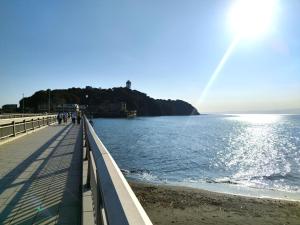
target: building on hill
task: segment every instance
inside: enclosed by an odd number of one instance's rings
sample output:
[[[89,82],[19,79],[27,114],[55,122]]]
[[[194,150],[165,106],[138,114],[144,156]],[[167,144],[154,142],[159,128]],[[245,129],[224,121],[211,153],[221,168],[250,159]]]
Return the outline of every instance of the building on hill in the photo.
[[[126,83],[126,88],[131,89],[131,81],[129,79]]]
[[[58,104],[57,106],[56,104],[55,111],[58,112],[69,112],[78,111],[79,109],[79,105],[77,104]]]
[[[17,112],[18,106],[17,108],[17,104],[7,104],[2,106],[2,111],[6,113],[13,113]]]
[[[136,110],[128,110],[127,107],[126,102],[103,102],[103,103],[95,105],[89,105],[88,108],[89,109],[88,111],[97,117],[132,117],[136,116],[137,112]]]

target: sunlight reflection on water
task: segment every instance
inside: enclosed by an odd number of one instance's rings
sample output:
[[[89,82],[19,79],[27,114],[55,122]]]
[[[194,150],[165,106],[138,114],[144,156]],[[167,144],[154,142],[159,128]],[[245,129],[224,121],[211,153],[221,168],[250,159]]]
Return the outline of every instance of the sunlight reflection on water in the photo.
[[[234,116],[232,117],[228,117],[228,119],[235,120],[243,122],[246,122],[254,124],[262,124],[275,123],[279,121],[282,117],[281,115],[273,114],[244,114],[240,115],[236,114],[230,114]]]
[[[215,183],[236,184],[244,186],[266,189],[271,189],[300,192],[300,116],[247,114],[249,115],[214,115],[183,117],[171,117],[137,118],[132,120],[120,119],[98,119],[94,121],[96,131],[121,168],[130,171],[126,176],[144,180],[158,182],[189,182],[194,184],[209,183]]]
[[[229,117],[227,119],[248,123],[248,125],[243,127],[239,127],[237,132],[232,133],[229,138],[229,145],[223,156],[222,152],[220,158],[229,169],[237,171],[231,177],[236,181],[251,186],[263,188],[268,187],[272,182],[275,187],[281,186],[281,189],[290,189],[290,186],[284,186],[279,184],[280,182],[284,183],[282,178],[288,176],[291,172],[291,165],[288,158],[291,149],[296,149],[295,145],[289,141],[287,137],[280,136],[280,123],[281,115],[267,115],[248,114]],[[279,181],[273,182],[277,178]]]

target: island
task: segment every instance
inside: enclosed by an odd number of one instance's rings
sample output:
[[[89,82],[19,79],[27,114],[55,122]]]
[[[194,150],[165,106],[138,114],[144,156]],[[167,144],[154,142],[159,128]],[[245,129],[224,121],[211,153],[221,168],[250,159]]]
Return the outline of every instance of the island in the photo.
[[[86,88],[76,88],[49,90],[42,90],[38,91],[29,97],[23,98],[20,101],[20,105],[25,105],[25,111],[33,113],[66,111],[72,111],[75,104],[82,110],[84,110],[90,113],[95,117],[124,117],[129,115],[144,116],[158,116],[193,115],[199,115],[197,109],[187,102],[180,100],[171,100],[155,99],[150,97],[146,94],[136,90],[133,90],[127,87],[117,87],[108,89],[96,88],[87,85]]]

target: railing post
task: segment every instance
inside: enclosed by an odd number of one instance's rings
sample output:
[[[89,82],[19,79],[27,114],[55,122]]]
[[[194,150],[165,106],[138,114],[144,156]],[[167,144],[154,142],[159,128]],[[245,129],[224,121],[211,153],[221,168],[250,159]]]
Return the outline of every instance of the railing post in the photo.
[[[96,200],[97,200],[96,217],[96,224],[99,225],[105,225],[104,220],[102,212],[102,198],[99,187],[101,186],[98,183],[96,186],[97,197]],[[99,177],[97,169],[96,172],[96,176],[95,178],[97,182],[99,181]]]
[[[91,174],[90,170],[92,169],[91,165],[92,161],[91,163],[90,152],[90,146],[88,140],[87,129],[86,122],[87,121],[83,120],[83,124],[84,136],[85,145],[86,155],[84,160],[88,160],[87,177],[86,184],[86,188],[90,188],[91,187],[90,182],[90,175],[91,177],[90,172]]]
[[[32,126],[32,130],[34,130],[34,121],[32,117],[31,122]]]
[[[86,188],[90,188],[91,187],[90,182],[91,172],[90,170],[92,169],[91,164],[92,162],[91,161],[89,147],[86,147],[86,152],[88,163],[87,173]]]
[[[13,136],[16,136],[16,130],[15,121],[12,122],[13,126]]]
[[[89,139],[85,138],[85,142],[86,152],[84,160],[88,160],[89,148],[90,150],[89,145],[88,140]]]
[[[24,132],[27,133],[26,124],[26,120],[25,119],[23,120],[24,126]]]
[[[83,119],[83,123],[84,137],[84,145],[86,148],[86,154],[84,160],[88,160],[89,145],[87,135],[87,127],[85,119]]]

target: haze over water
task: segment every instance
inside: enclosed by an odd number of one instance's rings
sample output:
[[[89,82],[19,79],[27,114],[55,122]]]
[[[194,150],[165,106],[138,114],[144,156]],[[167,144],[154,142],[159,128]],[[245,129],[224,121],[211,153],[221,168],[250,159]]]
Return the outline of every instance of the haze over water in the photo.
[[[94,119],[94,126],[97,133],[118,164],[120,168],[127,171],[126,175],[131,178],[153,182],[189,185],[214,184],[222,183],[245,187],[257,188],[263,190],[278,190],[300,194],[300,115],[252,115],[211,115],[171,117],[140,117],[133,119]]]

